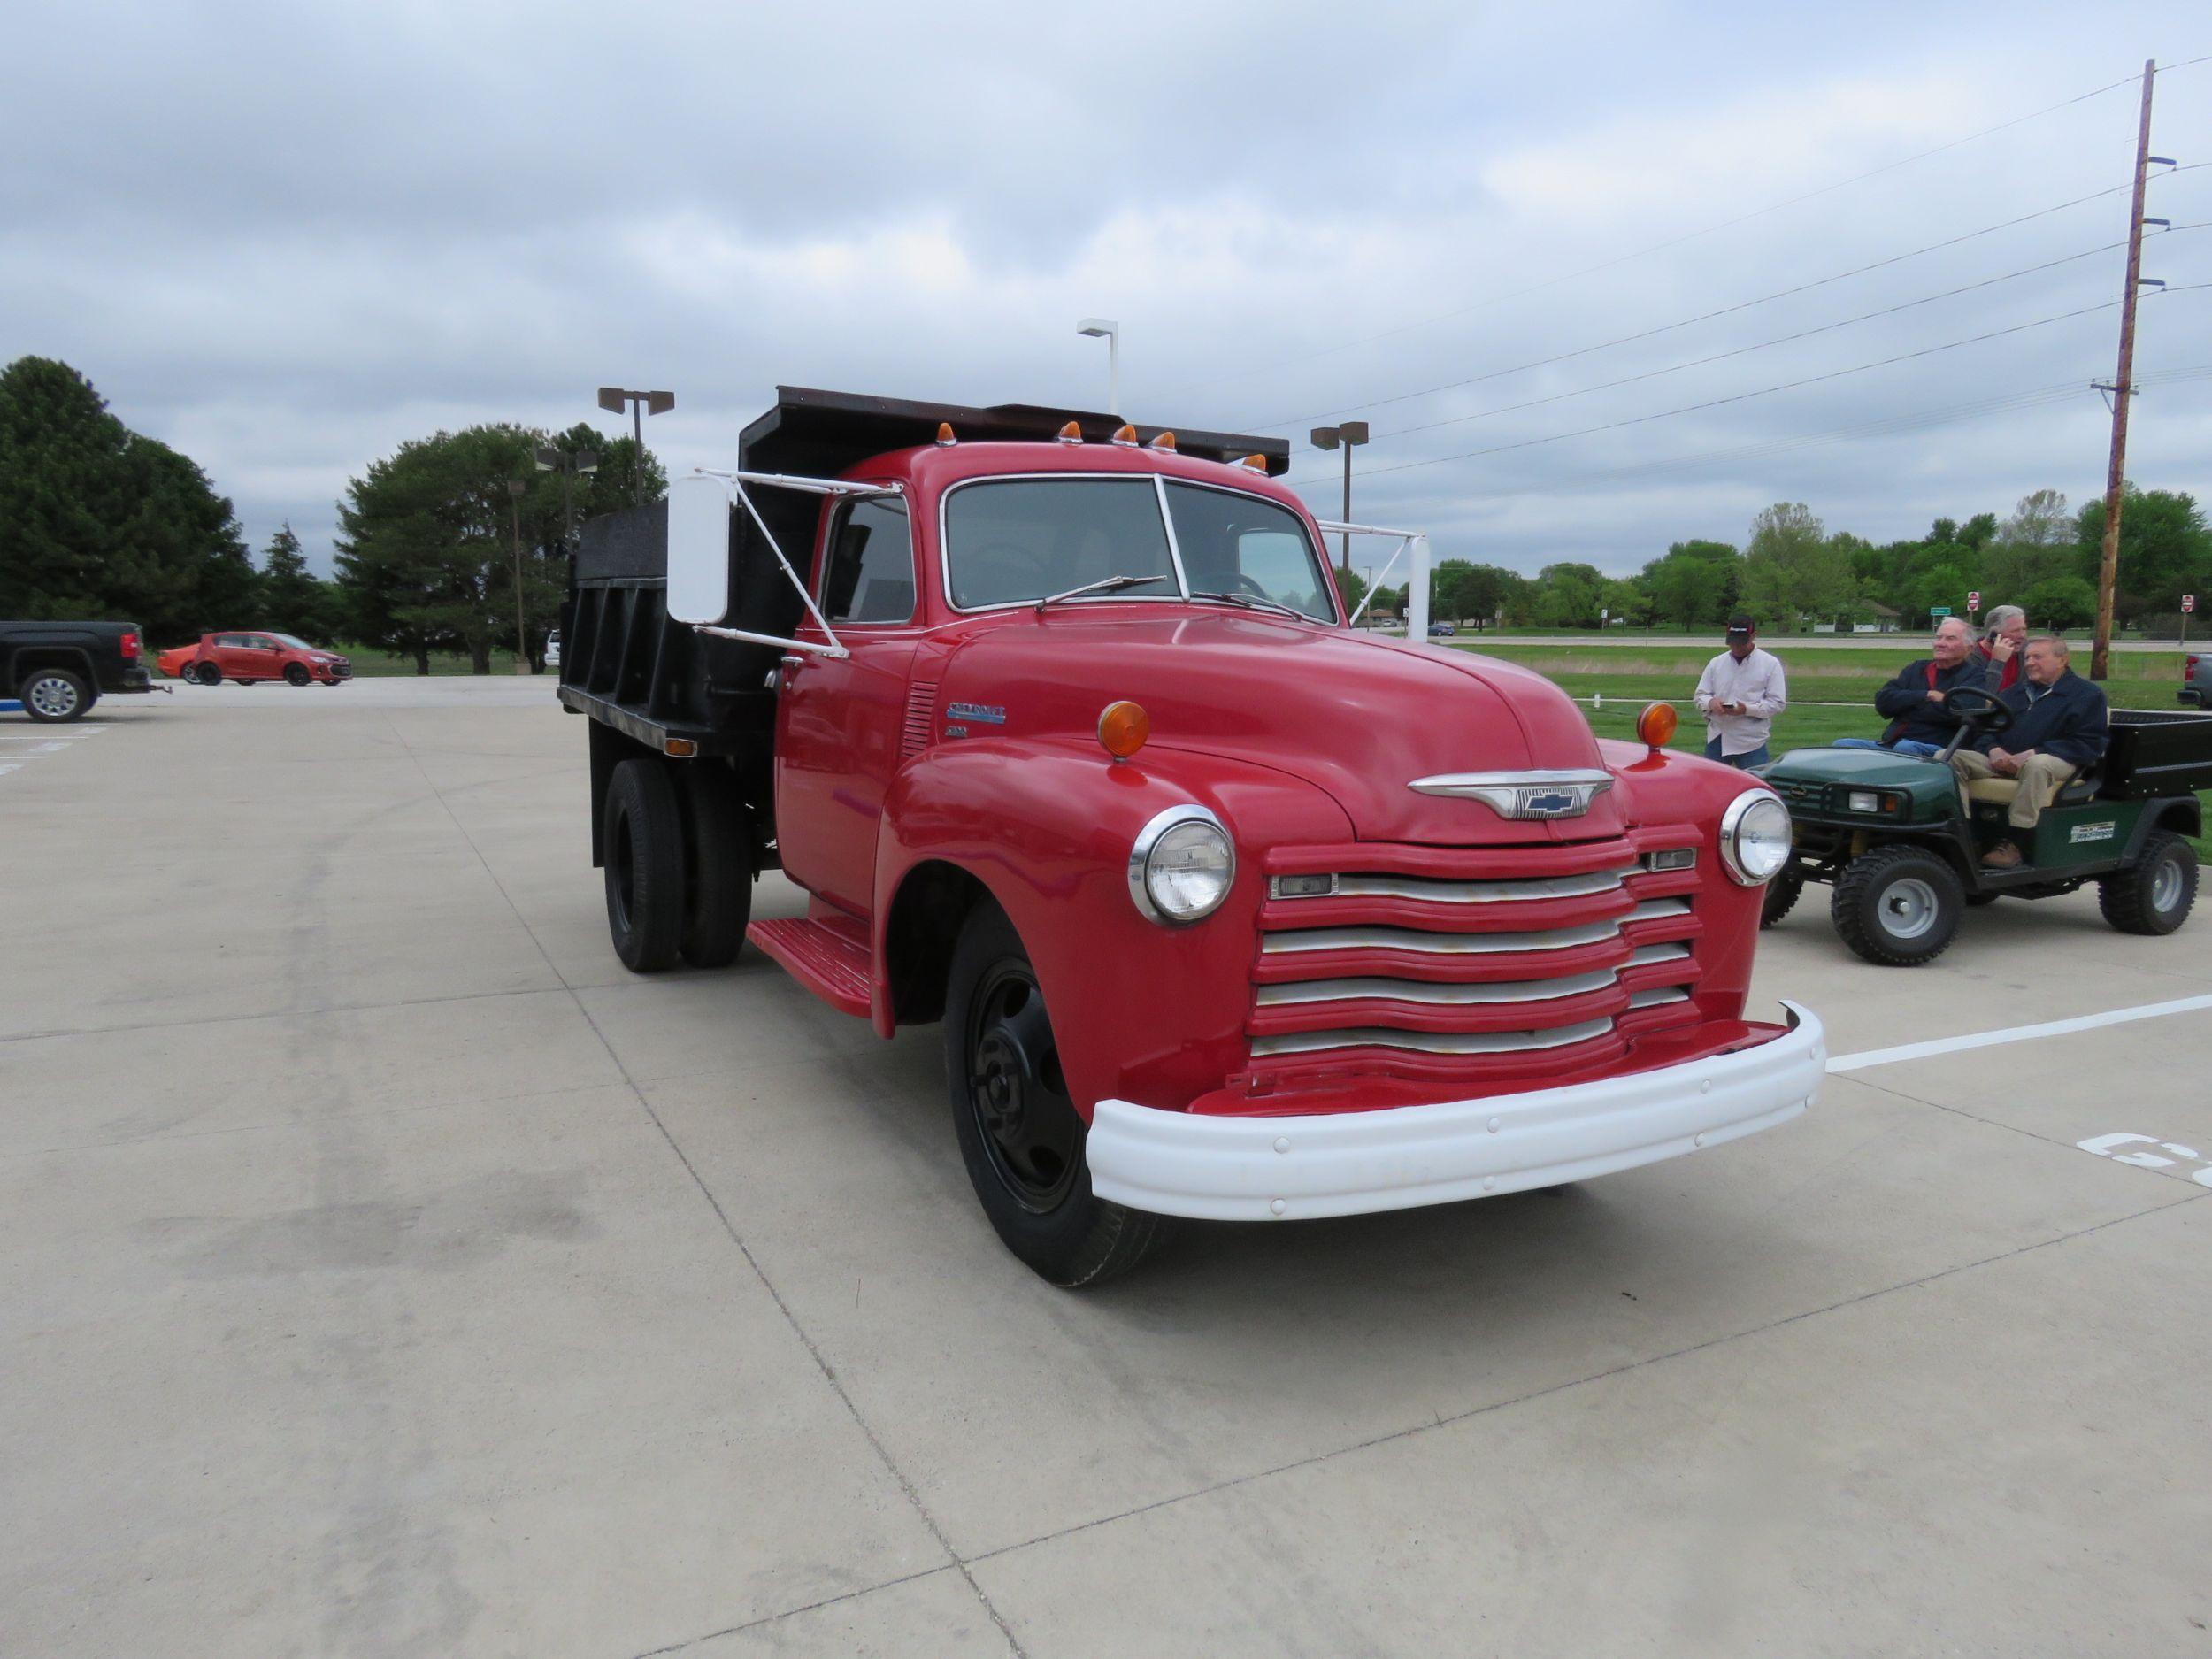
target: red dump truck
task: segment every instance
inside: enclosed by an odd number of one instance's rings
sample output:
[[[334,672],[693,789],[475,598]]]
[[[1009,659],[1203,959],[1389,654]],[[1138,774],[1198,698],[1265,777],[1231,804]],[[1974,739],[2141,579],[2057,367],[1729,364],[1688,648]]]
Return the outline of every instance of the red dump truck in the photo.
[[[1672,712],[1654,707],[1641,743],[1598,742],[1571,701],[1539,675],[1457,649],[1356,633],[1326,563],[1321,526],[1281,482],[1286,444],[1021,405],[971,409],[788,388],[741,434],[737,467],[677,480],[667,501],[594,521],[584,538],[565,617],[561,701],[588,719],[594,842],[616,952],[634,971],[728,964],[748,939],[815,995],[888,1036],[902,1025],[941,1025],[954,1135],[985,1213],[1011,1251],[1056,1285],[1097,1283],[1141,1258],[1167,1216],[1263,1221],[1381,1210],[1556,1185],[1694,1151],[1785,1121],[1814,1102],[1825,1061],[1818,1020],[1792,1003],[1771,1023],[1745,1018],[1764,883],[1789,856],[1788,811],[1751,776],[1661,749]],[[776,868],[808,895],[804,916],[748,923],[755,879]]]

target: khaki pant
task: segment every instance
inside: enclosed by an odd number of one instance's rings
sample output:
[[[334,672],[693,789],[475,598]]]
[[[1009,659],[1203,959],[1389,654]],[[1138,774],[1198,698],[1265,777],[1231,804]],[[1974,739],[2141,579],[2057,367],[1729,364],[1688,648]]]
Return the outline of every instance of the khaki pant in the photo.
[[[2049,805],[2063,785],[2075,777],[2078,769],[2072,764],[2039,752],[2021,763],[2017,775],[2018,789],[2010,804],[2007,819],[2013,828],[2026,830],[2034,827],[2044,808]],[[1952,756],[1950,764],[1966,781],[2002,778],[1985,755],[1963,749]]]

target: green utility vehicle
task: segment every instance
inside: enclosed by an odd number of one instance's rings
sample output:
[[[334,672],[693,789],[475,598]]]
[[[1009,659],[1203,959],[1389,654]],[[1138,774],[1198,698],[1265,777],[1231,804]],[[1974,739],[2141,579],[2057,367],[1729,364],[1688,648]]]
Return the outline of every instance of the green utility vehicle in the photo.
[[[2212,788],[2212,714],[2113,710],[2108,751],[2101,765],[2068,785],[2040,816],[2021,865],[1984,868],[1980,857],[2012,833],[2006,817],[2017,781],[1999,778],[1965,784],[1947,762],[1953,749],[2008,728],[2013,716],[1993,695],[1963,687],[1950,695],[1962,727],[1940,758],[1920,758],[1884,750],[1839,748],[1793,749],[1762,771],[1762,777],[1788,804],[1793,825],[1793,858],[1768,886],[1762,926],[1771,926],[1792,909],[1808,881],[1832,883],[1831,916],[1844,941],[1865,960],[1885,965],[1915,965],[1935,958],[1952,941],[1964,910],[2005,897],[2048,898],[2096,881],[2105,919],[2123,933],[2170,934],[2187,918],[2195,895],[2199,866],[2190,840],[2201,831],[2200,788]]]

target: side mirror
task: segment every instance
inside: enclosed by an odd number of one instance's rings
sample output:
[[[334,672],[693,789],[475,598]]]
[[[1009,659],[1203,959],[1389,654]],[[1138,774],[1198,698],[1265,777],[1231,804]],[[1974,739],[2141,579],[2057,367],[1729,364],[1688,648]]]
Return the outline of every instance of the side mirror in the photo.
[[[665,600],[668,618],[677,622],[714,625],[723,622],[729,606],[730,503],[727,488],[720,479],[695,474],[672,481],[667,495],[666,578]]]

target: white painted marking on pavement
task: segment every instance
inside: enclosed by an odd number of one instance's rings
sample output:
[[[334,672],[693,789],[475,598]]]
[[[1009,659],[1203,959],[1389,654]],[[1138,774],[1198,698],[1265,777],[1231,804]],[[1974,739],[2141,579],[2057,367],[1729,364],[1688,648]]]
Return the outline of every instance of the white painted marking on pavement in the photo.
[[[72,741],[100,733],[108,729],[104,725],[72,728],[65,732],[57,732],[35,726],[28,730],[0,731],[0,741],[43,741],[52,743]]]
[[[2212,1165],[2195,1150],[2179,1143],[2157,1140],[2152,1136],[2124,1132],[2094,1137],[2077,1142],[2078,1148],[2100,1156],[2111,1157],[2121,1163],[2148,1169],[2171,1169],[2187,1162],[2198,1164],[2190,1178],[2199,1184],[2212,1187]],[[2160,1148],[2162,1152],[2136,1151],[2124,1153],[2116,1149],[2124,1144]],[[2176,1156],[2168,1158],[2161,1153],[2170,1153]]]
[[[1832,1057],[1826,1064],[1829,1073],[1842,1073],[1891,1064],[2087,1030],[2212,1008],[2212,994],[2037,1024],[1951,1037]]]

